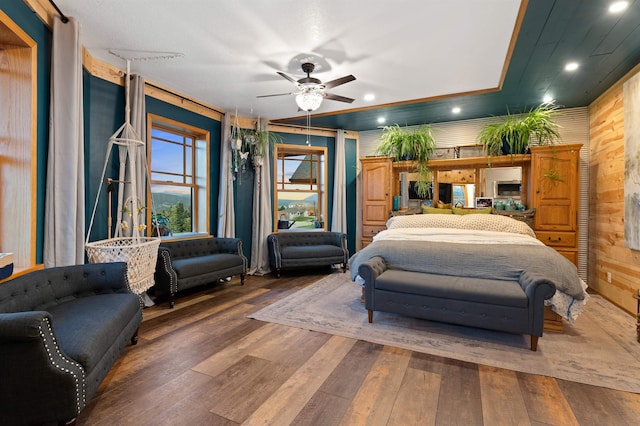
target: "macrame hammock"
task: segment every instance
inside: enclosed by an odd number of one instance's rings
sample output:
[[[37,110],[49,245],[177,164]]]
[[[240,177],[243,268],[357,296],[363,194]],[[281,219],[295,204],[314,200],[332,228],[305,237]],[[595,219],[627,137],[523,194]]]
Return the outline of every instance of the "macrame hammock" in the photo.
[[[143,164],[137,164],[136,149],[146,146],[130,124],[129,87],[130,59],[127,59],[127,69],[125,80],[126,103],[125,110],[126,121],[109,139],[102,174],[85,244],[89,263],[127,262],[127,276],[132,292],[140,295],[154,285],[154,275],[160,238],[144,236],[146,228],[144,223],[145,211],[144,203],[136,197],[139,184],[145,186],[145,182],[137,182],[138,168],[144,167],[146,182],[150,182],[146,161],[142,161]],[[109,159],[114,145],[119,146],[119,176],[117,181],[109,179],[108,186],[109,205],[108,238],[100,241],[88,242],[92,227]],[[116,225],[113,239],[111,235],[111,193],[113,182],[117,183],[118,200]],[[124,199],[125,192],[132,195]]]

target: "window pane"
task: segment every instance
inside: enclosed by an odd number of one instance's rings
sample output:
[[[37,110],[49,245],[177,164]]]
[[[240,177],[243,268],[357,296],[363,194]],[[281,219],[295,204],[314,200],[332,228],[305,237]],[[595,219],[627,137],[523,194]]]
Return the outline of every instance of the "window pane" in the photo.
[[[321,214],[318,205],[318,194],[307,192],[294,192],[280,191],[278,194],[278,220],[285,220],[289,221],[290,229],[310,229],[315,227],[314,223]]]
[[[171,234],[193,231],[192,227],[193,198],[192,189],[189,187],[185,187],[169,185],[153,184],[151,188],[155,210],[156,214],[162,218],[166,218]]]
[[[151,171],[160,171],[178,174],[184,174],[184,161],[183,146],[158,140],[152,140],[151,159]]]

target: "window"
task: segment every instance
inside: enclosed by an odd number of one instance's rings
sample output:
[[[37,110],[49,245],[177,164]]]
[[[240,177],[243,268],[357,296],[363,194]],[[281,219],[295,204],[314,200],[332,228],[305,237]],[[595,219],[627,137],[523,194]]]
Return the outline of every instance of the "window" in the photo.
[[[148,220],[153,220],[152,232],[162,237],[185,235],[191,233],[209,233],[209,218],[208,205],[209,193],[208,182],[209,132],[153,115],[149,115],[150,140],[149,149],[151,192],[153,199],[153,212],[149,212]]]
[[[327,171],[326,156],[326,148],[291,145],[277,144],[274,151],[274,199],[274,229],[281,231],[289,229],[291,230],[326,229],[327,205],[326,182]]]

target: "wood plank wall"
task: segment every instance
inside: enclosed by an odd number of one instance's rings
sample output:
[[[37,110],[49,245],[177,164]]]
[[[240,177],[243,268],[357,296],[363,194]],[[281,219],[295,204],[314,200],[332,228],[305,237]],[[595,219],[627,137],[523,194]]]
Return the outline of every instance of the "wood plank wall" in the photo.
[[[631,314],[637,313],[637,302],[633,297],[640,287],[640,252],[625,247],[624,236],[624,112],[623,83],[640,71],[640,64],[597,99],[589,106],[590,148],[590,186],[589,201],[591,212],[589,222],[589,285],[601,294]],[[607,279],[607,272],[611,274],[611,283]]]

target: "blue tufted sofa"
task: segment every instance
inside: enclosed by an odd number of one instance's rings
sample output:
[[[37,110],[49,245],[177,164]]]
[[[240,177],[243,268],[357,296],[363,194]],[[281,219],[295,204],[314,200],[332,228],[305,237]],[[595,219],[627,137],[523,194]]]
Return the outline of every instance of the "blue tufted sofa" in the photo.
[[[170,294],[170,307],[173,308],[175,303],[175,296],[178,291],[214,282],[235,275],[240,275],[243,285],[247,269],[247,260],[242,251],[242,241],[238,238],[227,238],[208,237],[187,240],[169,241],[160,243],[155,274],[155,284],[152,290]]]
[[[267,241],[268,245],[270,265],[278,278],[282,269],[321,266],[340,264],[345,272],[349,256],[346,234],[337,232],[315,231],[291,231],[272,234],[268,236]]]
[[[518,281],[509,281],[442,275],[393,269],[388,269],[383,257],[374,257],[359,265],[358,272],[365,282],[364,291],[365,307],[368,311],[368,321],[372,323],[374,311],[382,311],[442,322],[489,329],[516,334],[529,334],[531,338],[531,350],[536,351],[538,338],[543,335],[544,321],[544,301],[552,297],[557,289],[550,281],[535,280],[532,274],[523,273]]]
[[[137,343],[137,331],[142,319],[142,306],[140,298],[129,291],[125,263],[103,263],[50,268],[32,272],[0,284],[0,424],[38,424],[55,422],[64,423],[74,420],[93,395],[128,342]]]

